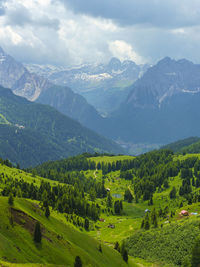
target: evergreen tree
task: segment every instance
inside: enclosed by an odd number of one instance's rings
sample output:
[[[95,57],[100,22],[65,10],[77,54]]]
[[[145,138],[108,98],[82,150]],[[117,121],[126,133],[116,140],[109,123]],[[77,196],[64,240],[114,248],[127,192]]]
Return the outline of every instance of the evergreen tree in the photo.
[[[88,218],[85,218],[84,225],[84,227],[88,232],[89,228],[89,222]]]
[[[8,201],[8,203],[11,207],[14,203],[14,198],[12,193],[10,193],[9,196]]]
[[[41,243],[42,236],[40,227],[40,223],[37,221],[35,225],[34,234],[34,241],[37,243]]]
[[[122,254],[123,259],[127,264],[128,261],[128,254],[126,249],[124,249],[123,256]]]
[[[157,216],[155,208],[154,208],[151,214],[151,222],[154,226],[156,229],[158,227]]]
[[[102,252],[102,248],[100,243],[99,245],[99,249],[98,247],[99,252],[103,253]]]
[[[149,216],[147,212],[144,220],[144,228],[145,230],[149,230],[150,228]]]
[[[76,256],[74,264],[74,267],[82,267],[82,262],[80,257],[78,256]]]
[[[199,267],[200,265],[200,237],[198,237],[195,243],[192,251],[192,255],[191,266],[194,267]]]
[[[112,208],[112,198],[110,193],[109,191],[107,195],[107,199],[106,203],[107,207]]]
[[[141,229],[145,228],[144,227],[144,220],[143,218],[141,225]]]
[[[50,210],[48,205],[45,210],[45,215],[48,219],[50,215]]]
[[[169,194],[170,198],[171,199],[177,198],[176,197],[176,188],[174,186],[170,192],[170,196]]]
[[[133,197],[129,189],[126,189],[125,191],[124,198],[125,202],[127,199],[128,203],[131,203],[133,199]]]
[[[116,241],[114,248],[116,250],[119,252],[120,252],[120,246],[118,241]]]
[[[120,214],[121,212],[120,202],[118,199],[116,202],[115,200],[114,206],[114,210],[115,214]]]

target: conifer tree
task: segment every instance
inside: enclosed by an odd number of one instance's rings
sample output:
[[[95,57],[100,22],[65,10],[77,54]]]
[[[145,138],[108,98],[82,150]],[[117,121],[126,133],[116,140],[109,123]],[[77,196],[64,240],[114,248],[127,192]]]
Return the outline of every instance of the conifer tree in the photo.
[[[123,256],[122,254],[123,259],[127,264],[128,261],[128,254],[126,249],[124,249]]]
[[[103,253],[102,252],[102,247],[100,243],[99,245],[99,249],[98,247],[99,252]]]
[[[145,230],[149,230],[150,228],[149,216],[147,212],[144,220],[144,228]]]
[[[85,218],[84,223],[84,228],[87,230],[89,230],[89,222],[88,218]]]
[[[116,250],[119,252],[120,252],[120,246],[118,241],[116,241],[114,248]]]
[[[80,257],[78,256],[76,256],[74,264],[74,267],[82,267],[82,262]]]
[[[48,205],[45,210],[45,215],[48,219],[50,215],[50,210]]]
[[[8,203],[11,207],[14,203],[14,198],[12,193],[10,193],[9,196],[8,201]]]
[[[107,195],[107,199],[106,203],[107,207],[112,208],[112,198],[110,193],[109,191]]]
[[[40,223],[37,221],[35,225],[34,234],[34,241],[37,243],[41,243],[42,236],[40,227]]]

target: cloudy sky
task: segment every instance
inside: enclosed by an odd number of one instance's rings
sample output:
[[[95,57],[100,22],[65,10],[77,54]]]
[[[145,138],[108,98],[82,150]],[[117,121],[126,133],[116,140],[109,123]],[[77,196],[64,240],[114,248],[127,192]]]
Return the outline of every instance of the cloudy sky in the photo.
[[[81,0],[0,0],[0,45],[5,51],[13,56],[19,61],[28,63],[51,64],[69,66],[89,62],[103,62],[107,61],[114,56],[122,60],[129,59],[133,60],[137,63],[154,63],[166,55],[176,59],[182,58],[186,58],[200,64],[200,0]]]

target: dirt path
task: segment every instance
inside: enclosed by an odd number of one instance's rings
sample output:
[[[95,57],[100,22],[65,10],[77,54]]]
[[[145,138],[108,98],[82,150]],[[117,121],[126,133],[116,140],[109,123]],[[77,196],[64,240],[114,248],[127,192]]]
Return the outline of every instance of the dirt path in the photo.
[[[97,169],[96,169],[93,174],[95,179],[96,177],[97,179],[96,171],[97,173]]]

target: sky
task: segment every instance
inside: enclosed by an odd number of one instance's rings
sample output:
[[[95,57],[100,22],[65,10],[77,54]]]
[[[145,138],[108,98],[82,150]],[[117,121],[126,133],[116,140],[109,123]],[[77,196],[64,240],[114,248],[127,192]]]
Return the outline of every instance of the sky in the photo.
[[[113,57],[117,57],[121,60],[132,60],[139,64],[153,64],[162,58],[166,56],[176,59],[184,58],[200,64],[200,0],[16,0],[0,0],[0,45],[6,52],[14,57],[19,61],[25,63],[48,64],[66,66],[71,66],[86,63],[95,63],[106,62]]]

